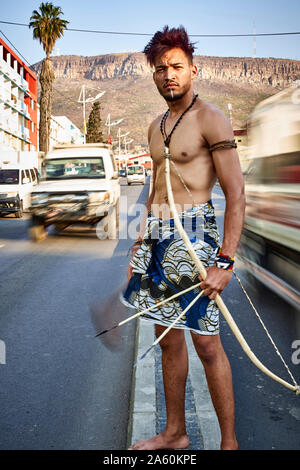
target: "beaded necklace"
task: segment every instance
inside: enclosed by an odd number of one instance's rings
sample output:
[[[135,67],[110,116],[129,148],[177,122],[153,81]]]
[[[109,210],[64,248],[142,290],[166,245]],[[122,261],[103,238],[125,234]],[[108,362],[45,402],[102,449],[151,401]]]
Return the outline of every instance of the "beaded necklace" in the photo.
[[[173,128],[168,136],[167,136],[165,128],[166,120],[169,114],[169,110],[167,110],[165,114],[163,116],[160,124],[160,128],[164,143],[166,147],[169,147],[171,137],[174,131],[182,119],[185,114],[191,109],[195,102],[198,96],[198,94],[196,94],[193,99],[191,103],[185,110],[178,119],[173,127]]]

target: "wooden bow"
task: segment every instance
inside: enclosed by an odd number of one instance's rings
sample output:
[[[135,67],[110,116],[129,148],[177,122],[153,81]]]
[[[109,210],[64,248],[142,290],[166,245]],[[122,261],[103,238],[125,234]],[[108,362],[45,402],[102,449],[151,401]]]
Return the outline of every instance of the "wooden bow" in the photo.
[[[272,372],[265,366],[260,361],[253,352],[246,341],[225,304],[219,294],[216,295],[215,301],[226,320],[233,333],[243,349],[252,362],[263,372],[274,380],[280,383],[284,386],[298,394],[300,393],[300,389],[299,385],[292,385]],[[183,227],[178,215],[174,201],[172,188],[170,178],[170,161],[171,155],[168,147],[165,147],[165,170],[166,184],[169,204],[174,220],[175,225],[186,246],[186,247],[200,274],[203,280],[206,278],[207,274],[205,267],[199,259],[194,249],[188,236]]]

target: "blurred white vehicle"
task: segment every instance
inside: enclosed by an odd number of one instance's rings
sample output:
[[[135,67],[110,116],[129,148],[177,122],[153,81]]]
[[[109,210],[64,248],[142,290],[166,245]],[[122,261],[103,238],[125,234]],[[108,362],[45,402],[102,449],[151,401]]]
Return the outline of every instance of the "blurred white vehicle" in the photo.
[[[239,249],[239,254],[243,259],[249,271],[258,280],[281,296],[295,308],[300,310],[300,278],[299,274],[300,252],[300,99],[300,84],[296,82],[293,86],[261,102],[255,109],[249,119],[249,140],[248,159],[245,171],[246,209],[245,222]]]
[[[146,180],[146,171],[143,165],[132,165],[127,167],[127,184],[130,185],[133,183],[139,183],[144,185]]]
[[[4,160],[0,165],[0,214],[7,214],[14,213],[16,217],[21,218],[24,211],[28,210],[30,206],[30,195],[34,187],[38,181],[38,172],[36,168],[27,164],[16,163]]]
[[[104,230],[109,238],[116,239],[119,219],[120,182],[112,153],[109,145],[100,143],[98,144],[72,145],[64,145],[55,147],[52,151],[47,154],[43,162],[40,183],[33,190],[31,196],[31,221],[29,232],[32,240],[37,241],[44,239],[47,234],[46,229],[49,225],[53,225],[58,229],[62,229],[70,225],[78,223],[90,225],[96,225],[101,221]]]

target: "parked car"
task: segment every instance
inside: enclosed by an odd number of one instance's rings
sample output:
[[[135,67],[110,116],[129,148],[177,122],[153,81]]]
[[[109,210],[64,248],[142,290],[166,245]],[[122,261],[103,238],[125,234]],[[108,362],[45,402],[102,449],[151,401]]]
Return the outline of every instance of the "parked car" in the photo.
[[[31,167],[27,165],[19,163],[4,162],[0,166],[0,214],[9,214],[14,213],[17,218],[21,218],[24,211],[28,210],[30,206],[30,195],[34,187],[38,181],[38,173],[37,168]]]
[[[96,225],[100,222],[108,238],[116,238],[119,221],[120,182],[112,153],[108,144],[86,144],[84,145],[64,145],[55,147],[45,158],[42,167],[40,184],[35,187],[31,195],[31,220],[29,231],[32,241],[39,241],[45,238],[47,234],[46,228],[52,224],[58,229],[63,229],[75,223],[83,223],[89,225]]]
[[[146,173],[145,168],[141,165],[133,165],[128,167],[127,172],[127,184],[130,185],[133,183],[140,183],[144,185],[145,183],[146,177]]]
[[[119,172],[119,176],[122,177],[126,177],[127,175],[126,170],[124,169],[120,169]]]

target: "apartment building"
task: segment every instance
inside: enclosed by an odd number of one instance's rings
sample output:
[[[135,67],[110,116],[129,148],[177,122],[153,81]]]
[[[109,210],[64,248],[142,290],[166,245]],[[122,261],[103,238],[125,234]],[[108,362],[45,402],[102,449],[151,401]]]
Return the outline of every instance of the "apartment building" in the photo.
[[[62,126],[64,130],[64,135],[59,137],[62,139],[60,143],[73,144],[78,144],[76,145],[84,144],[85,139],[84,135],[80,130],[70,119],[65,116],[54,116],[55,121],[60,125],[58,126]]]
[[[37,76],[0,37],[0,146],[2,149],[18,151],[38,151],[37,128]]]
[[[50,120],[49,150],[52,150],[54,146],[58,145],[67,144],[75,144],[77,145],[84,144],[85,137],[83,133],[75,125],[72,121],[65,116],[57,116],[51,115]],[[39,129],[40,111],[40,107],[38,103],[37,108],[37,120],[38,138],[39,142]]]

